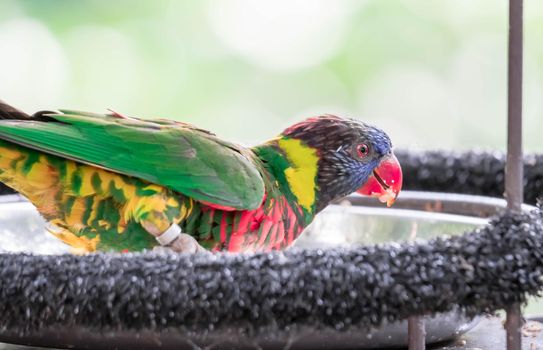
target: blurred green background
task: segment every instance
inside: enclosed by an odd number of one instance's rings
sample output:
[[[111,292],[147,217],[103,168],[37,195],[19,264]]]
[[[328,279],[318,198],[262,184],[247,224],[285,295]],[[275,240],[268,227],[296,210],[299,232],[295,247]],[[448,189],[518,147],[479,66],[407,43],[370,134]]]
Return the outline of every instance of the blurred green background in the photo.
[[[358,1],[296,0],[139,1],[1,0],[0,5],[0,98],[31,112],[40,109],[69,108],[101,112],[109,108],[127,114],[145,117],[165,117],[187,121],[212,130],[228,139],[250,144],[269,138],[294,121],[310,115],[330,113],[356,117],[384,128],[391,136],[396,146],[424,149],[505,149],[506,96],[507,2],[503,0],[362,0]],[[543,1],[526,0],[525,116],[525,146],[528,151],[543,151],[543,43]]]

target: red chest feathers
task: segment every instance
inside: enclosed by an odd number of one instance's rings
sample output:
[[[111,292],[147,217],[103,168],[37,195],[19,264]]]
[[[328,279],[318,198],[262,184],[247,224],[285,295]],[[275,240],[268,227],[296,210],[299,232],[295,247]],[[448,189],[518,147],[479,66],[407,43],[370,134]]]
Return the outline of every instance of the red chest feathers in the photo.
[[[256,252],[283,249],[289,247],[304,229],[304,222],[302,210],[298,207],[292,208],[285,198],[267,199],[258,209],[249,211],[234,211],[209,205],[202,208],[202,212],[206,212],[210,216],[215,217],[220,216],[220,220],[214,220],[215,224],[211,229],[217,233],[214,237],[213,250],[218,251],[241,252]]]

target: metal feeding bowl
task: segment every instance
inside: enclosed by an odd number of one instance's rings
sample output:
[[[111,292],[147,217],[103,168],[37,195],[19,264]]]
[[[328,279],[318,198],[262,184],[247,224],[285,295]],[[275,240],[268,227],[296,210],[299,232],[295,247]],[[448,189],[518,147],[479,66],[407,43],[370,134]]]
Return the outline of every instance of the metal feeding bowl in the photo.
[[[321,249],[338,246],[349,246],[432,238],[438,234],[455,235],[485,224],[488,216],[498,213],[506,204],[503,200],[475,196],[405,191],[392,208],[385,208],[373,199],[356,196],[352,196],[326,209],[296,242],[296,248]],[[91,348],[134,348],[196,348],[220,343],[230,348],[282,348],[288,345],[289,349],[362,348],[371,349],[383,347],[399,347],[407,345],[407,322],[384,323],[380,328],[364,331],[318,331],[306,329],[279,337],[258,337],[247,340],[234,331],[209,331],[184,333],[170,330],[163,332],[153,330],[132,332],[124,330],[117,332],[109,330],[102,332],[84,329],[54,328],[42,329],[31,334],[20,335],[0,330],[0,341],[36,346]],[[23,252],[37,254],[65,254],[71,249],[50,235],[44,228],[45,223],[31,204],[16,195],[0,196],[0,252]],[[452,339],[468,331],[477,324],[478,319],[468,318],[457,312],[435,314],[426,318],[428,344]]]

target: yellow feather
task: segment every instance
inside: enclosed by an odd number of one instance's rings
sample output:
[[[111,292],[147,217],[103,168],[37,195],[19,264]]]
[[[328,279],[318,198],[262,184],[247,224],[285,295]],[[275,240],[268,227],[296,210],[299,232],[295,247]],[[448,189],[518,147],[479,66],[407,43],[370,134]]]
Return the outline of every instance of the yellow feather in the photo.
[[[96,251],[97,244],[99,243],[100,239],[98,235],[91,239],[87,237],[83,236],[78,236],[66,229],[57,226],[53,226],[49,225],[46,228],[49,232],[67,244],[74,248],[76,253],[81,252],[81,253],[92,252]],[[54,221],[50,222],[55,225]]]
[[[111,227],[111,223],[107,222],[109,221],[103,220],[99,220],[98,223],[98,225],[106,230],[109,230]]]
[[[98,206],[99,206],[101,201],[105,199],[104,198],[100,196],[96,196],[94,200],[91,209],[91,211],[86,224],[89,225],[94,221],[98,212]]]
[[[86,167],[81,167],[81,172],[80,170],[81,177],[81,181],[82,181],[80,190],[79,191],[79,195],[83,196],[87,196],[93,194],[96,192],[92,185],[92,178],[96,172],[95,170],[88,166]]]
[[[66,163],[66,179],[69,179],[70,182],[74,173],[77,169],[77,165],[73,161],[67,160]]]
[[[57,179],[56,172],[49,164],[44,156],[40,156],[39,161],[33,164],[25,179],[29,186],[35,187],[35,190],[40,189],[49,189],[57,183]]]
[[[81,197],[76,197],[70,211],[70,212],[65,219],[66,223],[72,230],[78,231],[85,227],[84,226],[82,219],[84,213],[86,209],[85,199]]]
[[[18,159],[22,157],[22,154],[18,151],[16,150],[3,147],[0,147],[0,155],[1,153],[0,162],[0,169],[6,169],[10,167],[11,160],[12,161]]]
[[[291,166],[284,171],[292,193],[296,196],[299,204],[309,211],[312,211],[315,201],[317,185],[316,180],[317,175],[319,158],[316,149],[310,147],[302,143],[302,141],[295,139],[280,139],[278,142],[279,147],[284,151]]]

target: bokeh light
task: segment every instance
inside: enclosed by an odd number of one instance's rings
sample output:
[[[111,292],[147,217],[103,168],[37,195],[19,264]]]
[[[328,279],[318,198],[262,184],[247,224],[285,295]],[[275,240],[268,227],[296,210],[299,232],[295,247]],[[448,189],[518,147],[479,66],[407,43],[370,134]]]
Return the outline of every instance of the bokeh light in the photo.
[[[223,44],[249,62],[267,68],[281,70],[290,70],[303,69],[321,64],[338,52],[340,48],[340,44],[349,23],[349,14],[353,12],[356,3],[352,1],[337,1],[317,0],[313,1],[295,0],[262,1],[242,0],[234,0],[228,1],[214,0],[209,2],[208,7],[210,25]]]

